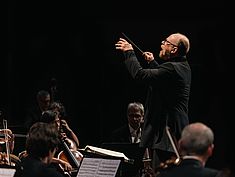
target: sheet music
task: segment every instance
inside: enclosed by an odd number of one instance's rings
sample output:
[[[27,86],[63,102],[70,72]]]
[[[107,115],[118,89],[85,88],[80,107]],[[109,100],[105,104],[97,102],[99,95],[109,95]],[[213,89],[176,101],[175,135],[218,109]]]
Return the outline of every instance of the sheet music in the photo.
[[[121,160],[113,159],[92,158],[83,158],[81,165],[78,172],[77,177],[115,177]]]
[[[5,168],[0,168],[0,177],[13,177],[15,173],[16,170],[15,169]]]
[[[117,157],[123,158],[125,161],[129,161],[130,159],[127,157],[121,152],[119,152],[115,151],[102,148],[92,146],[88,145],[85,147],[85,151],[94,153],[102,155]]]

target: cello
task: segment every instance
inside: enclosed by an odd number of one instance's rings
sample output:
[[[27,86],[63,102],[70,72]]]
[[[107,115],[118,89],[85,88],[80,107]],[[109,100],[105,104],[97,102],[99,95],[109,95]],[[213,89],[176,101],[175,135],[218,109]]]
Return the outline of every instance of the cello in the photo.
[[[69,177],[73,177],[73,173],[75,175],[78,171],[78,169],[80,165],[81,159],[82,161],[83,156],[80,152],[76,150],[77,148],[74,142],[70,139],[66,137],[62,137],[64,138],[61,138],[61,142],[64,148],[64,150],[60,151],[58,154],[57,158],[64,161],[69,163],[73,168],[72,170],[68,171],[67,172],[61,164],[59,164],[60,169],[63,171],[64,175]]]
[[[64,105],[60,102],[58,98],[57,81],[54,77],[51,80],[51,89],[50,87],[51,94],[51,98],[52,102],[50,108],[52,110],[58,113],[58,119],[56,120],[55,121],[59,131],[61,138],[61,142],[63,149],[58,153],[57,158],[66,162],[70,164],[73,168],[72,170],[66,171],[62,164],[59,164],[60,171],[62,171],[63,172],[65,176],[72,177],[73,173],[77,172],[80,165],[80,163],[83,157],[83,155],[77,150],[79,145],[79,141],[74,133],[72,132],[73,133],[72,137],[68,138],[65,132],[69,129],[70,129],[67,123],[64,118],[66,117],[65,109]]]

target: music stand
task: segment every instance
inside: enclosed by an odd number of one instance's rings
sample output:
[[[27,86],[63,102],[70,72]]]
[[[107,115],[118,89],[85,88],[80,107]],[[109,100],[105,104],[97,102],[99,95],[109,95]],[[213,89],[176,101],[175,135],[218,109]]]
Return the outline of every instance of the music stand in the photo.
[[[109,149],[111,150],[118,151],[123,153],[128,157],[134,161],[132,164],[128,163],[122,163],[122,172],[124,176],[136,175],[137,173],[141,173],[140,171],[143,167],[143,157],[145,149],[139,147],[139,143],[102,143],[101,146],[103,148]]]

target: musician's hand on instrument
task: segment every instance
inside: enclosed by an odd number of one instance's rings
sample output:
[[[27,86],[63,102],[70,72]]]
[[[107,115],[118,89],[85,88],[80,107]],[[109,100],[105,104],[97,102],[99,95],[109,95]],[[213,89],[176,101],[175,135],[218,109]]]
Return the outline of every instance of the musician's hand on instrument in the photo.
[[[134,50],[131,44],[126,41],[125,39],[121,38],[119,38],[119,41],[115,44],[115,48],[124,52],[130,50]]]
[[[62,140],[65,140],[67,137],[66,133],[62,133],[64,132],[60,133],[60,136]]]
[[[70,132],[71,130],[67,122],[65,121],[67,120],[61,119],[61,123],[62,129],[67,131]]]
[[[154,60],[154,58],[153,53],[149,52],[144,52],[143,54],[144,58],[148,63]]]
[[[0,134],[6,134],[10,136],[12,136],[13,135],[11,130],[9,129],[0,129]]]
[[[71,165],[70,166],[69,162],[67,162],[61,159],[54,157],[52,159],[52,163],[55,163],[61,165],[64,171],[71,171],[73,169]]]
[[[61,160],[61,164],[64,168],[65,171],[71,171],[73,168],[72,167],[68,162]]]

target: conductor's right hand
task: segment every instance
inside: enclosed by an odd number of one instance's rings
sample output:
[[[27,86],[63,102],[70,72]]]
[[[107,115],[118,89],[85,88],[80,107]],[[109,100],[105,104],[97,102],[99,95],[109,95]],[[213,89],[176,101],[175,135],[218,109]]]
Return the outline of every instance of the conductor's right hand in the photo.
[[[149,52],[144,52],[143,54],[144,58],[148,63],[154,60],[154,58],[153,53]]]

